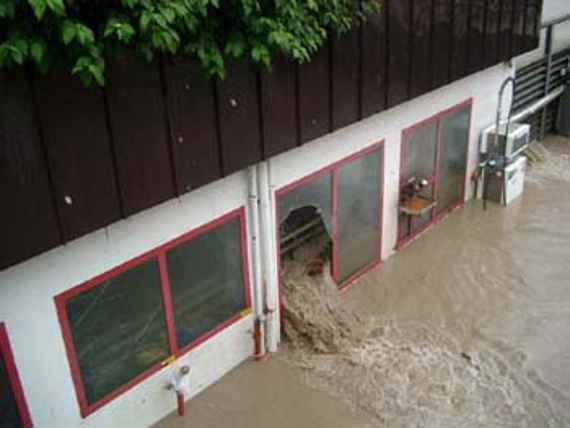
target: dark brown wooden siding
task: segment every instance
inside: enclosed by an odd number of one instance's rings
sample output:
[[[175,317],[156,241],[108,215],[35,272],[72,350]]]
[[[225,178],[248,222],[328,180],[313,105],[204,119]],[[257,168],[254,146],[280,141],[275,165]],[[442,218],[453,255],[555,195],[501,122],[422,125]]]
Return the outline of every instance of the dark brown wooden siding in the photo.
[[[133,54],[108,64],[108,85],[104,90],[83,88],[75,78],[56,73],[36,78],[22,71],[0,74],[0,189],[4,197],[0,232],[5,244],[0,251],[0,265],[2,269],[160,203],[296,147],[376,113],[537,47],[542,0],[382,0],[384,9],[350,34],[333,38],[308,64],[298,65],[283,57],[274,58],[272,71],[260,71],[245,63],[229,63],[225,81],[212,81],[204,76],[197,62],[191,59],[162,59],[152,64],[141,63]]]
[[[76,79],[63,72],[55,72],[45,76],[35,76],[35,97],[38,109],[40,126],[54,187],[54,196],[60,217],[64,240],[69,241],[106,225],[121,218],[120,208],[106,117],[103,93],[99,88],[93,87],[87,89]]]
[[[207,78],[197,60],[187,59],[179,59],[166,62],[164,68],[166,92],[166,100],[170,123],[171,140],[173,149],[175,173],[178,193],[181,194],[206,184],[222,177],[219,144],[217,129],[216,104],[214,94],[214,83]]]
[[[146,64],[133,57],[128,57],[118,62],[114,61],[109,68],[109,83],[106,91],[111,128],[118,169],[118,178],[125,214],[130,215],[148,208],[175,196],[170,150],[163,93],[158,63]]]
[[[40,140],[29,77],[24,73],[0,72],[0,193],[3,199],[0,215],[0,227],[3,245],[0,246],[0,269],[24,260],[56,246],[62,243],[62,239],[49,180],[47,166]]]

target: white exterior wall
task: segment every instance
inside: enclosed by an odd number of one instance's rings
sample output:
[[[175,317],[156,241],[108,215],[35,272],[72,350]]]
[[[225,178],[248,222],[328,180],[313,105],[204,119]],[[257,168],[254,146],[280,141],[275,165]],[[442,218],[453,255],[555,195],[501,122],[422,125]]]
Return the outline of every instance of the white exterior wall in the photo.
[[[494,123],[496,112],[499,87],[505,78],[512,75],[512,69],[503,64],[471,76],[418,98],[323,137],[292,151],[282,154],[271,160],[271,185],[276,190],[300,179],[319,169],[338,161],[381,140],[385,140],[385,167],[383,237],[382,259],[389,257],[394,251],[397,239],[397,211],[399,192],[400,162],[400,147],[402,130],[409,127],[442,111],[473,98],[472,124],[470,138],[469,158],[466,199],[471,198],[473,189],[469,182],[469,178],[476,167],[479,136],[481,130]]]
[[[543,7],[542,22],[547,22],[561,17],[570,13],[570,0],[544,0]],[[570,47],[570,21],[554,26],[553,39],[553,52],[557,52]],[[523,67],[544,57],[545,48],[546,30],[542,30],[540,46],[535,50],[520,56],[516,60],[518,68]]]
[[[5,321],[28,404],[36,427],[107,427],[148,426],[176,409],[175,397],[165,389],[171,369],[164,369],[106,405],[85,419],[81,418],[54,301],[55,296],[241,206],[247,206],[248,190],[246,172],[240,172],[175,200],[166,203],[44,254],[0,273],[0,322]],[[396,242],[401,133],[403,129],[473,97],[473,109],[469,155],[469,178],[477,162],[477,150],[480,131],[494,122],[498,87],[513,71],[503,64],[469,77],[390,110],[379,114],[270,160],[270,186],[275,190],[346,157],[381,140],[385,141],[384,223],[383,259],[392,254]],[[192,370],[189,379],[193,396],[251,355],[253,351],[251,333],[253,317],[248,316],[198,347],[177,362],[175,366],[189,365]],[[473,191],[468,177],[466,199]]]
[[[176,409],[176,396],[164,388],[170,380],[170,368],[166,368],[115,399],[83,420],[81,416],[54,301],[55,296],[167,242],[228,212],[247,205],[247,178],[245,173],[238,173],[177,199],[166,203],[55,249],[0,273],[0,322],[5,322],[26,398],[35,428],[112,427],[122,428],[150,425]],[[189,365],[192,370],[188,380],[193,396],[253,354],[253,341],[250,331],[253,325],[253,316],[249,316],[234,324],[190,352],[173,366]]]

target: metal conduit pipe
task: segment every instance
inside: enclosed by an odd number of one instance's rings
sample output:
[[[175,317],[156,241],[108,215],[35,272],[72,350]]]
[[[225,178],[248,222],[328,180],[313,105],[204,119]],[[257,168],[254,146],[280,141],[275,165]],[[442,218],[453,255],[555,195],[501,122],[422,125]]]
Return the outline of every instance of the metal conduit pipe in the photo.
[[[271,161],[269,160],[259,164],[258,185],[260,197],[261,238],[262,240],[263,282],[265,286],[265,318],[266,322],[265,327],[267,352],[277,352],[280,339],[279,310],[279,284],[276,240],[274,202],[274,190],[271,184]]]
[[[250,237],[251,235],[252,256],[251,260],[254,279],[254,294],[255,298],[254,305],[255,311],[254,329],[252,333],[254,341],[254,358],[259,361],[265,354],[265,349],[263,328],[264,320],[263,286],[261,261],[261,251],[259,242],[260,238],[259,205],[258,178],[258,171],[256,166],[253,166],[248,169],[248,179],[249,207],[251,222]]]
[[[518,122],[523,120],[545,107],[555,100],[563,94],[565,89],[563,85],[561,85],[549,94],[538,101],[532,105],[520,111],[513,114],[510,119],[511,122]],[[482,135],[489,132],[496,130],[496,124],[490,126],[483,130]],[[507,123],[506,119],[500,122],[499,126],[506,124]]]

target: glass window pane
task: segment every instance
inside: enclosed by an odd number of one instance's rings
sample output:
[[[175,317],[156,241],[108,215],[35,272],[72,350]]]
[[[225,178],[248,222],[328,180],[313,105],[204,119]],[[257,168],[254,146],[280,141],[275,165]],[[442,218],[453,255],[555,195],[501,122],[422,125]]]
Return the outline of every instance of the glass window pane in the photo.
[[[151,260],[102,283],[95,287],[68,300],[66,307],[74,345],[88,404],[92,404],[133,379],[169,356],[169,350],[163,306],[158,261]]]
[[[22,426],[22,423],[10,383],[6,367],[1,354],[0,357],[0,428],[18,428]]]
[[[437,145],[437,121],[433,120],[407,133],[403,141],[404,147],[404,157],[401,161],[403,166],[401,189],[412,179],[420,180],[424,178],[431,182],[432,177],[435,175],[435,161]],[[410,218],[406,215],[399,215],[400,235],[400,239],[403,239],[410,235],[414,235],[426,227],[432,220],[432,210],[422,216]],[[428,187],[422,190],[421,195],[427,198],[433,198],[433,187],[430,183]]]
[[[338,174],[338,219],[337,280],[342,283],[371,263],[379,260],[380,248],[380,232],[379,228],[381,191],[382,187],[381,178],[381,162],[382,150],[378,149],[340,168]]]
[[[167,253],[167,259],[177,343],[179,348],[183,348],[222,323],[232,318],[246,307],[242,261],[241,233],[240,220],[236,219],[180,245]]]
[[[280,244],[282,261],[297,259],[301,262],[309,263],[317,259],[324,263],[330,262],[332,227],[332,191],[331,174],[327,173],[309,181],[281,196],[278,202],[278,214],[280,229]]]
[[[470,116],[470,107],[466,107],[443,118],[441,122],[441,149],[438,171],[437,198],[438,202],[437,213],[447,210],[457,203],[462,202],[466,167],[466,158],[468,131]]]

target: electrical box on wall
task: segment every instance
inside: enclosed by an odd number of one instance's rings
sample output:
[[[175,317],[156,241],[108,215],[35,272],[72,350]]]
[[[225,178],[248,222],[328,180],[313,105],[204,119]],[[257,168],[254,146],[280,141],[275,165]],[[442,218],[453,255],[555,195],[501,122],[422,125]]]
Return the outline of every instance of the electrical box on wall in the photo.
[[[482,137],[481,153],[485,153],[489,156],[494,155],[504,157],[508,159],[512,159],[526,148],[530,142],[530,124],[513,123],[508,126],[505,125],[499,126],[498,139],[496,137],[496,133],[495,129],[485,132]]]

